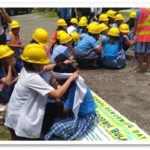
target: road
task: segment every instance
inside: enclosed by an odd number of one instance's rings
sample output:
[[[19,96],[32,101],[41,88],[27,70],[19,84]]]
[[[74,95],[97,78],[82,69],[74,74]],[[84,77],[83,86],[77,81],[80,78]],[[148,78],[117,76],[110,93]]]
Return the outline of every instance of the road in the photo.
[[[149,128],[150,122],[150,75],[137,73],[134,70],[134,66],[135,64],[133,55],[133,51],[129,51],[127,54],[127,65],[125,69],[119,70],[109,70],[105,69],[89,70],[80,70],[81,74],[94,92],[95,92],[114,108],[131,121],[135,123],[142,129],[147,133],[150,135],[150,126]],[[56,22],[57,18],[45,18],[45,17],[34,14],[29,14],[25,15],[19,15],[11,18],[19,20],[21,25],[21,37],[24,44],[28,44],[31,39],[33,31],[37,28],[40,27],[46,28],[50,35],[53,33],[56,28]]]

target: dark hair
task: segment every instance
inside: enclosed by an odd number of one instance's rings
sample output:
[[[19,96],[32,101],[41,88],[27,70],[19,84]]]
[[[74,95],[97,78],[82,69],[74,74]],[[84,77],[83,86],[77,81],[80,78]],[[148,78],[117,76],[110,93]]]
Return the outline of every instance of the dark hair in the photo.
[[[40,43],[36,42],[33,38],[30,42],[30,43],[34,43],[38,44]]]
[[[62,63],[69,58],[67,58],[67,57],[62,54],[58,54],[60,55],[56,56],[55,60],[54,58],[55,63],[56,63],[59,64],[57,63]]]
[[[76,68],[71,64],[68,64],[60,63],[56,65],[53,69],[54,72],[63,73],[72,73],[76,71],[78,69]]]
[[[30,62],[23,61],[24,68],[28,71],[35,72],[36,70],[33,65],[33,63],[28,63]]]
[[[131,18],[126,22],[129,26],[129,30],[130,29],[134,28],[135,22],[135,18]]]

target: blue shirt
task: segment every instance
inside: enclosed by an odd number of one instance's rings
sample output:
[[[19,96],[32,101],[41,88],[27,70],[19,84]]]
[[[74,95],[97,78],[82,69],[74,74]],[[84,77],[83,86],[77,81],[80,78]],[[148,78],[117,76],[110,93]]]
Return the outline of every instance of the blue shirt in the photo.
[[[121,43],[120,45],[118,40],[113,43],[111,43],[109,38],[108,38],[103,42],[102,46],[103,48],[102,53],[103,57],[107,58],[105,59],[113,60],[117,58],[118,56],[118,52],[120,51],[121,45]]]
[[[16,68],[16,73],[19,73],[21,70],[23,66],[20,62],[16,61],[15,70]],[[6,74],[2,68],[0,68],[0,79],[6,76],[7,74],[7,72]]]
[[[69,52],[68,47],[62,45],[58,45],[58,46],[54,48],[52,55],[50,59],[51,59],[51,63],[55,63],[55,61],[54,61],[56,57],[60,54],[62,54],[68,58],[69,56]]]
[[[94,103],[94,99],[89,88],[90,87],[87,87],[87,91],[83,101],[80,105],[79,112],[80,115],[85,115],[89,113],[94,112],[97,106],[95,102]],[[74,82],[70,88],[67,99],[65,100],[64,104],[64,108],[72,110],[73,106],[75,93],[76,89],[76,83]]]
[[[105,42],[108,38],[106,35],[102,34],[101,33],[100,37],[102,45],[104,44],[102,43],[106,43]]]
[[[87,34],[87,35],[80,40],[77,45],[77,47],[76,45],[77,50],[81,51],[85,52],[83,51],[88,51],[92,49],[96,49],[94,48],[98,47],[98,41],[96,41],[96,39],[94,37]]]
[[[139,8],[136,12],[135,20],[136,18],[136,20],[139,19],[140,15],[140,11]]]

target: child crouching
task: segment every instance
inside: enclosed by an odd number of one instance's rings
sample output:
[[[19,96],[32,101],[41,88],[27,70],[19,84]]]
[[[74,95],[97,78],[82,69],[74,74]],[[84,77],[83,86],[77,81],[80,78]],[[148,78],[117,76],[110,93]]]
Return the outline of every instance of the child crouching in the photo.
[[[79,138],[88,130],[91,128],[94,123],[96,117],[95,108],[96,110],[96,105],[93,98],[89,87],[84,83],[84,79],[80,76],[79,79],[72,83],[70,86],[69,90],[65,93],[63,97],[64,101],[64,107],[62,115],[62,117],[56,119],[53,124],[49,131],[45,136],[45,140],[72,140]],[[62,63],[56,65],[53,70],[52,75],[56,78],[60,85],[61,85],[66,81],[70,74],[71,74],[77,70],[70,64],[66,64]]]

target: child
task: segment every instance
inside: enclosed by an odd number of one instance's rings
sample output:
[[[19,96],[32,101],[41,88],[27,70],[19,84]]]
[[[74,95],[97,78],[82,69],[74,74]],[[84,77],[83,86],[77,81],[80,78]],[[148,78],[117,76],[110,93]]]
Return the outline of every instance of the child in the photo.
[[[124,22],[124,18],[122,14],[117,14],[115,17],[115,23],[111,26],[113,27],[117,27],[118,29],[120,25]]]
[[[115,20],[115,16],[117,12],[113,10],[108,10],[106,13],[108,17],[109,21],[108,22],[108,26],[111,27],[112,27],[113,23],[114,25]]]
[[[130,47],[132,46],[134,42],[131,40],[130,39],[128,35],[128,34],[130,30],[129,31],[129,26],[127,24],[123,23],[124,24],[121,24],[119,28],[120,32],[120,35],[122,43],[122,47],[124,51],[127,51],[129,48]]]
[[[99,26],[100,34],[100,40],[102,44],[104,40],[105,42],[105,39],[107,39],[108,26],[106,24],[102,23],[97,26]]]
[[[57,29],[56,30],[52,35],[50,39],[50,46],[52,46],[56,41],[57,35],[57,31],[62,30],[66,32],[67,34],[67,24],[65,20],[63,19],[58,19],[57,22]]]
[[[134,43],[131,48],[132,48],[133,51],[134,49],[135,57],[135,61],[139,60],[138,59],[138,54],[139,53],[135,52],[135,40],[136,38],[134,29],[136,18],[135,20],[136,14],[136,12],[134,11],[132,12],[130,12],[129,17],[129,19],[126,23],[128,24],[130,31],[128,34],[129,37]]]
[[[15,84],[18,77],[18,73],[20,72],[22,68],[22,64],[20,62],[16,61],[13,55],[14,55],[14,51],[10,49],[7,45],[0,45],[0,95],[8,102],[12,92]]]
[[[105,14],[101,14],[99,17],[99,21],[100,23],[104,23],[104,24],[108,25],[108,20],[109,22],[108,16]]]
[[[68,58],[69,59],[74,59],[73,52],[72,44],[70,43],[72,43],[72,39],[70,35],[66,33],[63,33],[60,38],[60,45],[56,46],[53,51],[53,53],[51,57],[51,58],[52,63],[55,63],[54,60],[56,57],[57,56],[60,54],[62,54]]]
[[[95,103],[89,87],[84,83],[84,79],[80,76],[79,79],[72,83],[69,88],[67,92],[65,93],[63,97],[64,107],[62,114],[62,116],[56,119],[53,124],[49,131],[45,136],[45,140],[72,140],[80,138],[92,127],[96,118],[96,112],[95,114],[96,105]],[[52,74],[57,80],[60,85],[62,85],[67,79],[69,75],[76,71],[76,69],[70,64],[65,64],[61,63],[61,64],[56,65],[53,70]]]
[[[97,61],[100,59],[101,55],[101,45],[98,43],[99,39],[99,35],[100,33],[98,25],[90,23],[92,24],[88,26],[88,35],[84,37],[84,38],[80,40],[75,48],[75,53],[76,59],[80,67],[87,68],[94,68],[98,67],[97,65]]]
[[[24,140],[39,139],[40,137],[44,115],[45,107],[47,100],[48,96],[49,96],[55,99],[58,98],[62,97],[67,90],[71,83],[78,78],[78,72],[73,73],[66,81],[61,87],[56,90],[46,82],[46,79],[44,78],[44,74],[41,75],[41,71],[43,71],[43,67],[45,64],[49,64],[50,61],[48,57],[44,48],[38,44],[29,44],[24,50],[22,55],[21,56],[21,60],[22,58],[24,64],[24,68],[22,69],[17,83],[11,96],[10,100],[8,104],[5,120],[5,126],[9,128],[15,139]],[[48,114],[52,116],[55,114],[55,113],[51,114]]]
[[[77,18],[72,18],[70,21],[71,24],[67,29],[68,34],[71,34],[73,32],[77,32],[78,25],[78,21]]]
[[[46,50],[48,57],[50,57],[50,54],[48,40],[48,32],[43,28],[37,28],[33,33],[32,35],[32,39],[30,43],[37,43],[44,47],[45,51]]]
[[[122,51],[121,41],[119,37],[120,36],[119,33],[119,29],[115,27],[110,28],[107,34],[109,36],[102,44],[103,49],[102,52],[102,63],[104,66],[105,67],[109,68],[120,69],[125,67],[125,54],[123,49]]]
[[[6,44],[10,47],[15,51],[15,57],[18,61],[20,56],[20,55],[22,51],[22,50],[24,47],[22,44],[19,33],[20,31],[20,25],[18,21],[17,20],[13,20],[10,25],[10,27],[11,31],[7,34],[7,40]]]
[[[80,40],[80,36],[77,32],[73,32],[70,34],[73,40],[72,45],[74,49],[75,45],[76,47],[77,45]]]
[[[87,27],[88,25],[86,20],[82,19],[83,20],[80,19],[79,23],[78,27],[79,25],[78,32],[80,35],[80,37],[81,39],[87,35]]]
[[[129,20],[126,22],[129,26],[129,28],[130,30],[134,28],[135,21],[136,13],[135,11],[131,12],[130,12],[129,16]]]
[[[61,35],[67,33],[63,30],[58,30],[60,31],[57,31],[56,35],[56,39],[54,43],[50,46],[50,57],[53,53],[53,51],[56,46],[60,45],[60,39]]]

